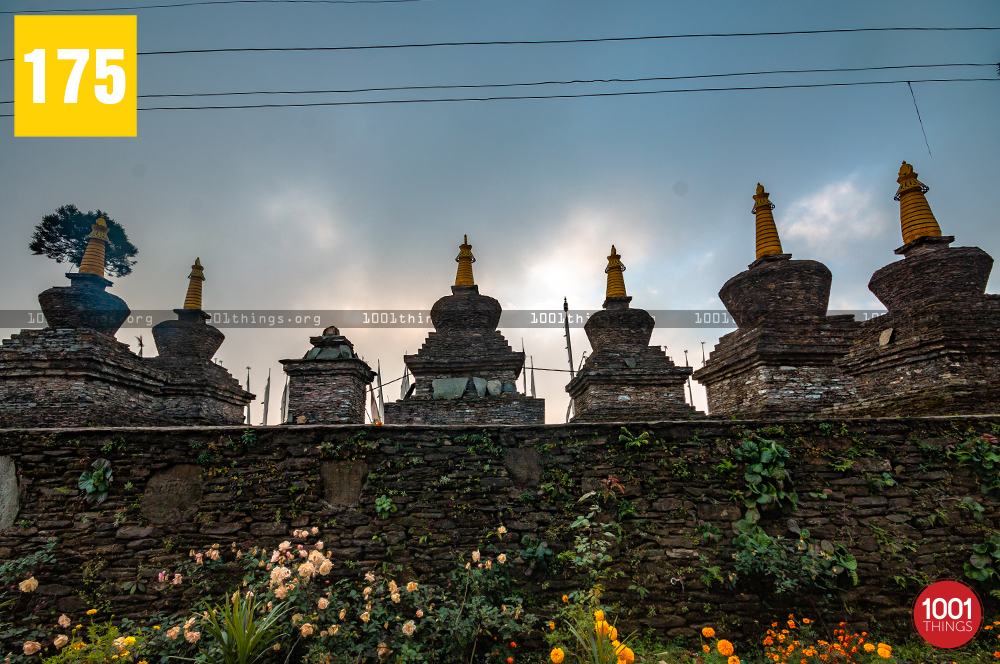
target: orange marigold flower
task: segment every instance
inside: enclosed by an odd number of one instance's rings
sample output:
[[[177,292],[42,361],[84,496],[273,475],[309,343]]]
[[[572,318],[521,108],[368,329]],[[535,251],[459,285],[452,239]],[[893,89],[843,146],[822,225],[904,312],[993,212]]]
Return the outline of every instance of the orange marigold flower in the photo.
[[[707,653],[711,652],[711,650],[710,646],[706,645],[703,645],[702,648],[705,653]]]
[[[513,657],[508,657],[506,661],[507,663],[508,664],[513,664],[514,660]]]
[[[715,635],[715,630],[709,626],[705,626],[701,631],[702,635],[706,638],[713,638]]]
[[[792,620],[788,620],[787,623],[789,629],[795,629],[796,626],[794,621]]]
[[[775,622],[770,626],[773,628],[778,626],[778,624],[779,623]]]
[[[518,647],[517,646],[516,642],[511,641],[513,642],[510,643],[510,647],[514,648]]]
[[[1000,651],[995,651],[993,654],[994,658],[1000,658]]]
[[[738,657],[734,656],[730,656],[727,661],[727,664],[740,664],[740,661]]]
[[[805,625],[811,624],[812,621],[810,619],[806,618],[802,619],[802,621]]]
[[[763,644],[766,646],[770,646],[774,643],[773,639],[769,636],[764,639]]]
[[[726,657],[733,655],[734,649],[732,643],[727,640],[723,639],[717,642],[717,648],[720,654]]]
[[[844,627],[846,626],[846,622],[841,622],[840,621],[839,626]]]

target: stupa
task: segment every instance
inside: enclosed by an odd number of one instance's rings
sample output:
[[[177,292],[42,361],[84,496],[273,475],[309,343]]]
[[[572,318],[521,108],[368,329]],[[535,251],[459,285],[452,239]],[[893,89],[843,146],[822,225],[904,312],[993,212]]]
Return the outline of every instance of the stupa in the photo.
[[[202,288],[205,277],[199,257],[192,266],[183,308],[173,310],[178,316],[177,320],[162,321],[151,329],[159,356],[146,360],[162,373],[165,378],[159,407],[162,414],[176,423],[197,424],[238,424],[245,421],[244,410],[256,396],[241,388],[238,380],[212,359],[225,339],[225,334],[206,322],[211,316],[202,310]]]
[[[929,188],[919,180],[911,165],[904,161],[899,171],[894,199],[899,201],[903,245],[894,252],[904,258],[875,271],[868,286],[889,312],[864,323],[841,367],[855,379],[856,398],[833,409],[835,413],[863,415],[938,415],[996,413],[1000,407],[1000,296],[984,294],[994,259],[979,247],[951,247],[955,236],[944,236],[925,196]]]
[[[457,257],[458,269],[451,295],[440,298],[431,308],[431,319],[435,328],[415,355],[405,355],[403,360],[416,381],[403,399],[384,405],[386,424],[449,424],[456,423],[499,424],[544,424],[544,400],[517,393],[516,380],[524,366],[525,354],[513,351],[497,328],[503,310],[497,299],[480,294],[474,280],[472,266],[475,259],[466,235]]]
[[[37,296],[48,327],[42,329],[24,330],[3,341],[0,351],[0,426],[66,426],[164,424],[169,423],[158,411],[158,397],[164,381],[159,373],[113,337],[131,312],[122,299],[104,291],[113,283],[105,277],[105,247],[108,242],[108,228],[104,219],[97,219],[93,225],[78,272],[65,274],[72,284],[68,287],[53,287]]]
[[[367,386],[374,380],[375,374],[367,363],[355,355],[354,345],[333,326],[325,328],[322,335],[309,338],[313,346],[301,359],[280,360],[289,379],[288,392],[288,414],[286,423],[299,424],[328,423],[365,423],[365,399]]]
[[[613,244],[608,258],[606,298],[602,310],[590,316],[584,327],[593,351],[577,374],[566,387],[574,403],[574,422],[615,421],[650,421],[690,417],[699,414],[684,398],[685,384],[692,371],[689,367],[677,367],[660,347],[648,345],[656,322],[646,310],[629,307],[632,297],[627,295],[623,275],[625,268]]]
[[[783,252],[773,215],[774,205],[759,182],[753,199],[756,230],[756,260],[722,287],[718,295],[739,328],[721,337],[704,366],[693,373],[693,377],[706,387],[709,415],[748,418],[785,417],[815,413],[853,396],[853,381],[834,363],[846,354],[859,326],[851,315],[826,316],[832,277],[827,266],[813,260],[792,260],[792,256]]]

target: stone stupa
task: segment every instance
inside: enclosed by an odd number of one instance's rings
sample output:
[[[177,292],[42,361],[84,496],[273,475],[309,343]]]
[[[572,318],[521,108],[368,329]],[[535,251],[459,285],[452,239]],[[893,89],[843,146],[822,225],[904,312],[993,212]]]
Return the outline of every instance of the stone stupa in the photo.
[[[205,279],[200,257],[196,259],[191,271],[183,308],[173,310],[179,318],[156,324],[151,330],[159,356],[146,360],[164,374],[165,381],[160,400],[160,409],[165,416],[178,423],[201,424],[238,424],[245,421],[244,409],[256,397],[241,387],[238,380],[212,359],[224,341],[225,335],[207,322],[211,315],[202,310],[202,286]]]
[[[709,415],[745,418],[789,417],[816,413],[853,396],[853,381],[835,363],[846,354],[859,327],[852,315],[827,316],[832,274],[824,264],[813,260],[792,260],[792,256],[783,252],[772,211],[774,206],[763,186],[758,183],[753,199],[756,231],[756,260],[722,287],[718,295],[738,326],[737,330],[722,336],[703,367],[694,372],[693,377],[706,387]]]
[[[432,307],[431,318],[434,328],[416,354],[404,356],[404,361],[415,381],[409,393],[402,399],[384,406],[386,424],[544,424],[544,400],[517,393],[516,381],[524,365],[525,353],[513,351],[497,328],[503,310],[497,299],[480,294],[473,277],[472,264],[475,260],[466,236],[457,257],[458,269],[451,295],[440,298]]]
[[[840,366],[855,379],[856,398],[833,409],[836,414],[865,415],[941,415],[997,413],[1000,409],[1000,296],[984,293],[994,261],[990,255],[978,247],[951,247],[954,236],[944,236],[925,196],[929,188],[919,180],[911,165],[903,161],[897,180],[899,186],[894,197],[899,203],[903,245],[894,252],[904,258],[874,272],[868,288],[888,308],[888,313],[862,323],[860,332]]]
[[[566,389],[573,400],[575,414],[572,422],[612,421],[616,422],[661,420],[687,418],[701,414],[685,401],[685,385],[692,368],[676,366],[660,347],[648,345],[656,322],[646,310],[629,307],[632,297],[627,295],[623,277],[624,266],[613,244],[608,258],[606,298],[602,309],[588,318],[585,329],[593,351]]]

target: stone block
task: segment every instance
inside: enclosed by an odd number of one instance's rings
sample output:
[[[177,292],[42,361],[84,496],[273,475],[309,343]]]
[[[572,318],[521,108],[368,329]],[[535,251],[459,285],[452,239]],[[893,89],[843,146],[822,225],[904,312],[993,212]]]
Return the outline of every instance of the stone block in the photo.
[[[10,528],[15,522],[19,509],[19,488],[15,464],[10,456],[0,456],[0,531]]]
[[[350,461],[330,461],[322,462],[320,466],[320,472],[324,487],[324,498],[326,502],[335,507],[348,507],[357,505],[370,468],[364,460],[352,460]]]
[[[446,378],[442,379],[432,379],[433,399],[456,399],[461,397],[465,392],[469,379],[467,378]]]
[[[191,521],[198,512],[203,494],[201,478],[202,467],[192,464],[179,464],[154,474],[147,484],[141,503],[140,514],[152,524],[177,524]]]

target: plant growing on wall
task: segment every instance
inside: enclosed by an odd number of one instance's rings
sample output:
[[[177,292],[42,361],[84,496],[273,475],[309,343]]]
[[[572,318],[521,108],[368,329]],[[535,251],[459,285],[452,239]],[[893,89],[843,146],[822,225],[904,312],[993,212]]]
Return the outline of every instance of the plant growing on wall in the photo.
[[[1000,564],[1000,534],[993,533],[987,536],[984,542],[973,545],[973,552],[968,562],[964,564],[964,573],[966,577],[981,582],[987,582],[993,577],[1000,577],[996,569]]]
[[[78,487],[86,492],[86,501],[98,505],[104,502],[108,496],[113,476],[110,462],[105,459],[98,459],[92,465],[93,470],[83,472],[78,481]]]
[[[384,494],[375,500],[375,506],[376,512],[379,518],[386,519],[393,513],[397,512],[397,508],[394,504],[393,500],[388,496]]]
[[[791,477],[785,467],[785,461],[791,457],[786,448],[774,441],[761,438],[751,433],[749,437],[733,453],[734,458],[746,464],[745,480],[750,493],[745,500],[746,507],[755,512],[761,507],[765,509],[773,506],[792,508],[798,503],[798,496],[792,488]]]
[[[956,460],[959,464],[970,468],[979,476],[981,492],[986,495],[1000,496],[1000,446],[996,437],[989,434],[984,434],[978,437],[967,440],[954,449],[946,452],[947,457]]]

